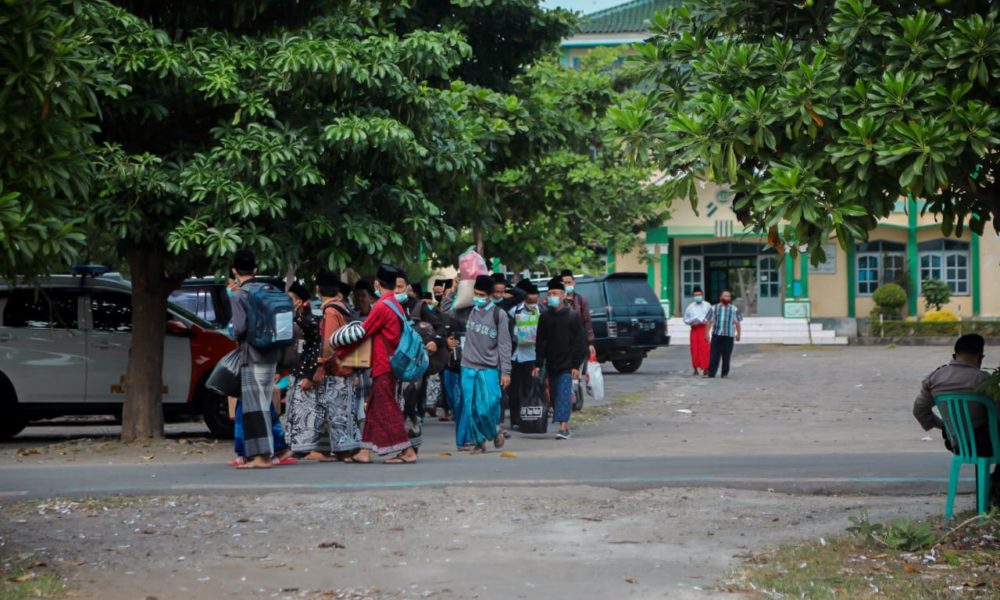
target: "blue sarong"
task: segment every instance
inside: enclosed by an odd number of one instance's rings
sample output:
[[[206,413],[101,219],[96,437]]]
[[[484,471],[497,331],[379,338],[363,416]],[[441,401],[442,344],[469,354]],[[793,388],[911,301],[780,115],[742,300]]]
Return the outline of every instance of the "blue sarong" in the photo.
[[[463,366],[461,382],[463,403],[462,415],[456,422],[465,424],[472,443],[477,446],[497,438],[500,412],[499,408],[502,394],[498,369],[476,369]]]
[[[467,424],[463,422],[462,416],[464,404],[462,400],[462,391],[461,374],[448,369],[442,371],[443,381],[443,390],[448,402],[455,425],[456,446],[460,448],[472,444],[472,439]]]

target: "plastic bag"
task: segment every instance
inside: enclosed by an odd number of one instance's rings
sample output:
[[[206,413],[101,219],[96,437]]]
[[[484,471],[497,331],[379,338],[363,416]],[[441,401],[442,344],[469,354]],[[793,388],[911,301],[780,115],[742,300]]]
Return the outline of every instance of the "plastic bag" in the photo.
[[[596,401],[604,401],[605,395],[603,373],[601,364],[592,357],[587,367],[587,390],[590,396]]]
[[[451,310],[461,310],[472,306],[474,294],[474,280],[461,280],[458,285],[451,308]]]
[[[545,392],[545,388],[542,382],[537,378],[532,378],[529,389],[521,400],[520,415],[520,432],[526,434],[544,434],[548,431],[549,411],[549,404]]]
[[[240,370],[243,364],[243,352],[241,348],[236,348],[221,358],[206,381],[205,386],[210,390],[227,397],[239,397],[241,393],[241,377]]]
[[[488,269],[485,260],[471,247],[459,257],[459,273],[462,280],[475,280],[476,277],[488,274]]]

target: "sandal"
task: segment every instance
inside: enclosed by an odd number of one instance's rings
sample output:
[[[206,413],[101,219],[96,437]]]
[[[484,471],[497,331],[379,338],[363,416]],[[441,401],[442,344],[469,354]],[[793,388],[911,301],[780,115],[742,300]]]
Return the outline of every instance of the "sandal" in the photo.
[[[287,456],[284,458],[280,458],[276,457],[272,458],[272,465],[277,466],[285,466],[297,464],[300,460],[292,456]]]
[[[496,449],[500,449],[504,446],[506,439],[505,435],[502,433],[497,435],[493,442]]]
[[[245,457],[236,457],[229,462],[228,465],[234,467],[238,467],[247,463]]]
[[[402,454],[398,455],[385,461],[384,460],[384,464],[393,464],[391,465],[405,464],[409,465],[416,464],[417,460],[415,456],[412,460],[405,460]]]

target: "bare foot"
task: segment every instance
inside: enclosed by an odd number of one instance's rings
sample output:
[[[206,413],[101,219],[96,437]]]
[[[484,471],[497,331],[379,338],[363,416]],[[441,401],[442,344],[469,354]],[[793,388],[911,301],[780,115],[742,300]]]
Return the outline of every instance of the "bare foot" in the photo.
[[[366,449],[362,449],[357,452],[352,458],[353,462],[363,464],[369,464],[372,462],[371,458],[370,451]]]
[[[238,466],[237,468],[244,469],[268,469],[272,468],[272,462],[270,458],[263,456],[256,456],[250,461]]]
[[[302,458],[305,460],[321,462],[331,462],[336,460],[336,459],[328,455],[318,451],[312,451]]]

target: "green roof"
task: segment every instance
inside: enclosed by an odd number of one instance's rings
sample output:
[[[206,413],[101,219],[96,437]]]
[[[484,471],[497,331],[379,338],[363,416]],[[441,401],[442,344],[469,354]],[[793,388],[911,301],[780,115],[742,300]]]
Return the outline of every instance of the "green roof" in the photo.
[[[616,6],[592,13],[583,17],[581,25],[581,33],[589,34],[610,33],[641,33],[649,31],[648,22],[654,14],[667,8],[680,5],[680,0],[633,0]]]

